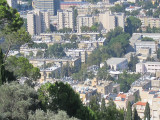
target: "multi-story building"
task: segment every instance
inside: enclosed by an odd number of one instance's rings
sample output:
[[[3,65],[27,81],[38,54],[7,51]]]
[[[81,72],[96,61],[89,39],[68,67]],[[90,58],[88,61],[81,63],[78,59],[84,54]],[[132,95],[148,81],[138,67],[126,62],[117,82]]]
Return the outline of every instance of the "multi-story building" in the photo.
[[[147,28],[145,27],[150,26],[151,28],[155,27],[159,28],[160,26],[160,19],[159,18],[155,18],[146,16],[138,16],[138,17],[141,21],[142,25],[140,26],[143,28]]]
[[[124,19],[125,21],[124,14],[122,13],[117,13],[113,14],[109,11],[105,11],[105,12],[99,14],[99,19],[100,23],[102,23],[104,29],[106,29],[108,31],[115,28],[115,27],[119,26],[123,28],[124,28]]]
[[[47,12],[47,10],[50,14],[50,15],[54,16],[52,15],[57,15],[57,11],[60,7],[60,0],[35,0],[34,3],[33,2],[35,8],[38,9],[43,12]]]
[[[75,30],[75,26],[74,19],[73,9],[71,8],[72,9],[62,10],[58,10],[57,13],[58,29],[69,28],[70,28],[74,31]]]
[[[135,52],[139,51],[139,49],[144,48],[150,48],[151,52],[151,53],[155,53],[157,50],[157,45],[155,41],[142,41],[138,42],[135,42],[134,46]]]
[[[64,9],[62,10],[67,9],[73,6],[78,7],[88,4],[88,2],[79,2],[74,0],[73,2],[60,2],[60,9]]]
[[[160,71],[160,62],[147,62],[145,63],[137,63],[136,66],[136,72],[141,73],[149,72],[150,73],[155,73],[159,71]]]
[[[17,8],[17,0],[7,0],[8,5],[13,8]]]
[[[94,17],[90,15],[79,15],[77,18],[77,32],[80,33],[81,33],[81,27],[84,26],[91,27],[93,25],[94,21]]]
[[[32,35],[39,34],[46,31],[46,30],[50,28],[49,13],[47,12],[40,12],[39,10],[35,10],[30,12],[27,14],[27,28],[28,32]]]

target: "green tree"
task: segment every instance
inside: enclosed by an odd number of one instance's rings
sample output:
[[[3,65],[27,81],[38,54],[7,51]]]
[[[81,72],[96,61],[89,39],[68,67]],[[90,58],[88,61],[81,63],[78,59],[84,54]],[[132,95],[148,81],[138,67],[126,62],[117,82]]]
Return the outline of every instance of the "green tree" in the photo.
[[[38,68],[34,67],[33,66],[30,62],[29,64],[29,60],[23,57],[18,57],[18,58],[14,56],[11,56],[7,58],[5,65],[5,69],[9,71],[9,72],[13,72],[14,76],[16,76],[18,78],[23,77],[27,77],[33,80],[35,80],[39,79],[41,75],[40,74],[40,70]]]
[[[65,84],[62,82],[56,82],[53,84],[49,83],[45,83],[47,84],[41,86],[41,87],[38,91],[39,96],[39,100],[41,101],[43,109],[46,110],[48,109],[52,111],[57,112],[58,110],[62,110],[66,111],[69,116],[74,116],[80,119],[85,117],[86,120],[91,120],[89,117],[90,111],[84,107],[80,99],[78,94],[73,90],[69,84]],[[87,115],[81,116],[77,114],[79,114],[85,109],[87,111],[86,114]]]
[[[138,59],[137,56],[135,56],[131,55],[130,60],[128,64],[129,70],[134,71],[136,70],[136,64],[138,63]]]
[[[138,29],[140,29],[142,22],[141,24],[141,20],[133,16],[131,16],[127,18],[127,23],[126,21],[127,25],[125,27],[125,32],[130,33],[128,34],[133,35],[131,34],[138,31]]]
[[[54,57],[52,56],[60,58],[65,56],[66,55],[64,51],[63,50],[63,46],[62,48],[61,44],[54,43],[56,44],[49,46],[46,56],[50,57]]]
[[[122,5],[116,4],[116,5],[110,8],[111,12],[124,12],[125,9],[124,8]]]
[[[154,39],[153,38],[145,37],[140,40],[142,41],[154,41]]]
[[[25,43],[27,43],[31,41],[31,36],[27,33],[29,32],[26,32],[25,28],[21,28],[23,24],[23,19],[19,16],[21,15],[17,12],[18,11],[14,9],[9,7],[6,1],[7,0],[1,0],[0,3],[0,14],[1,12],[0,19],[0,37],[5,39],[5,42],[1,45],[4,46],[4,44],[7,44],[5,49],[6,53],[5,52],[5,57],[4,59],[6,60],[9,50],[14,46],[18,46],[19,44],[19,46]]]
[[[5,74],[5,70],[4,63],[3,58],[4,60],[2,50],[0,47],[0,85],[1,85],[6,81]]]
[[[41,58],[42,58],[44,53],[43,52],[42,50],[38,50],[36,56],[36,57]]]
[[[69,117],[66,113],[65,111],[58,111],[58,112],[56,115],[54,112],[47,110],[47,112],[45,112],[42,110],[36,110],[35,113],[29,113],[29,120],[78,120],[78,119],[71,117],[73,118],[69,118]]]
[[[160,49],[158,49],[157,52],[157,58],[160,59]]]
[[[150,120],[151,116],[150,118],[150,107],[148,102],[147,102],[144,113],[144,119],[146,120]]]
[[[13,82],[11,83],[2,85],[0,88],[0,107],[0,116],[1,116],[3,120],[24,120],[28,119],[28,113],[31,111],[35,111],[35,110],[38,106],[39,101],[38,100],[38,96],[36,91],[32,88],[27,86],[28,85],[23,85],[17,83],[17,82]]]
[[[132,107],[130,102],[128,102],[126,115],[126,120],[132,120]]]
[[[136,108],[134,108],[133,115],[133,120],[141,120],[139,116],[138,115]]]

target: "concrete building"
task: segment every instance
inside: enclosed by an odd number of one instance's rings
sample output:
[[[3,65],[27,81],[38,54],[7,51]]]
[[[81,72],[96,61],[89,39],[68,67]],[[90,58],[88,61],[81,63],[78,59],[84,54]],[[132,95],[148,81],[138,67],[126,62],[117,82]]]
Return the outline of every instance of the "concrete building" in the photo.
[[[138,16],[138,17],[141,21],[142,25],[140,26],[143,28],[147,28],[145,27],[150,26],[151,28],[155,27],[159,28],[160,26],[160,19],[159,18],[155,18],[146,16]]]
[[[91,27],[93,25],[94,21],[94,17],[90,15],[79,15],[77,18],[77,32],[80,33],[81,33],[81,27],[84,26]]]
[[[136,66],[136,72],[141,73],[149,72],[150,73],[155,73],[159,71],[160,71],[160,62],[147,62],[145,63],[137,63]]]
[[[62,10],[67,9],[73,6],[78,7],[88,4],[88,2],[82,2],[75,1],[71,2],[60,2],[60,9],[64,9]]]
[[[137,51],[138,53],[139,49],[144,48],[150,48],[152,54],[156,52],[157,50],[157,43],[156,45],[155,41],[141,41],[139,42],[135,42],[134,47],[136,53]]]
[[[50,24],[49,13],[47,12],[40,12],[39,10],[36,10],[28,12],[27,17],[27,28],[28,32],[32,35],[39,34],[43,32],[47,32],[45,31],[50,28]]]
[[[73,67],[77,67],[81,65],[81,59],[76,57],[63,57],[65,58],[58,59],[54,58],[50,58],[38,59],[29,59],[29,61],[32,65],[33,64],[34,67],[40,67],[45,64],[52,63],[53,63],[58,66],[61,66],[69,64],[69,65]]]
[[[74,85],[72,86],[73,88],[80,96],[81,101],[85,104],[87,104],[88,103],[92,96],[96,95],[97,91],[97,89],[91,86],[87,86],[83,84],[77,84],[79,85]]]
[[[57,15],[57,10],[60,9],[60,0],[34,0],[33,4],[36,9],[38,9],[43,12],[49,12],[50,14],[50,15],[54,16],[52,15]]]
[[[53,66],[49,68],[44,69],[40,69],[41,78],[38,80],[41,82],[46,81],[48,81],[46,80],[51,78],[50,75],[51,74],[54,72],[58,72],[60,75],[61,69],[61,67],[59,66],[53,65],[55,66]]]
[[[74,19],[73,9],[69,9],[65,10],[58,10],[57,13],[58,25],[58,29],[69,28],[70,28],[74,31],[75,30],[75,26]]]
[[[123,28],[124,28],[124,22],[125,18],[124,20],[124,14],[122,13],[117,13],[113,14],[109,11],[105,11],[105,12],[99,14],[99,22],[104,26],[102,27],[108,31],[110,31],[110,30],[115,28],[115,27],[119,26]]]
[[[17,7],[17,0],[7,0],[8,5],[11,7],[16,9]]]
[[[124,70],[128,68],[128,62],[126,58],[111,58],[106,61],[107,63],[107,65],[109,65],[111,69],[116,70],[114,71],[119,70]]]
[[[76,57],[80,57],[81,58],[81,62],[84,63],[85,63],[88,57],[95,49],[95,47],[89,47],[91,48],[81,49],[69,49],[65,50],[65,52],[67,56]]]

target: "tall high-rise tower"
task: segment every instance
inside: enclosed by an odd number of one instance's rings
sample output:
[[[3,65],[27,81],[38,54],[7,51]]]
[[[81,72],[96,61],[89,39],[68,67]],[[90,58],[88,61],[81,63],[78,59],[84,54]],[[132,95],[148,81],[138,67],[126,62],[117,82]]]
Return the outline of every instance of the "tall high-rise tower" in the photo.
[[[40,11],[44,12],[48,11],[50,14],[50,15],[54,16],[52,15],[57,15],[57,11],[60,7],[60,0],[34,0],[34,4],[35,8],[40,10]]]

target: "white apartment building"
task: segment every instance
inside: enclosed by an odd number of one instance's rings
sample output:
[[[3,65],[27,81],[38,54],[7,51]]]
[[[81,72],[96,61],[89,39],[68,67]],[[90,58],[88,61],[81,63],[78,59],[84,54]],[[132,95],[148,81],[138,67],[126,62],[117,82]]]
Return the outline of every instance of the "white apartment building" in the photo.
[[[107,65],[109,65],[111,69],[116,70],[114,71],[120,70],[124,70],[128,68],[128,62],[126,58],[111,58],[106,61],[107,63]]]
[[[102,23],[104,29],[108,30],[106,31],[111,31],[109,30],[113,29],[118,26],[122,27],[124,30],[124,22],[125,24],[124,19],[125,21],[124,13],[117,13],[113,14],[109,11],[105,11],[105,12],[99,14],[99,19],[100,23]]]
[[[33,10],[35,11],[32,11],[27,14],[27,28],[28,32],[32,35],[39,34],[46,31],[46,30],[50,28],[50,24],[49,13],[47,12],[43,12],[43,13],[38,10]]]
[[[155,53],[157,49],[157,43],[156,45],[155,41],[141,41],[139,42],[135,42],[134,45],[135,52],[138,52],[140,50],[138,49],[145,48],[150,48],[151,49],[151,53]]]
[[[7,0],[8,5],[13,8],[17,8],[17,0]]]
[[[94,21],[94,17],[90,15],[79,15],[77,18],[77,32],[80,33],[81,33],[81,27],[84,26],[91,27],[93,25]]]
[[[62,10],[58,10],[57,14],[58,28],[58,29],[69,28],[71,28],[74,32],[75,28],[74,19],[73,9],[71,8],[72,9]]]
[[[160,71],[160,62],[148,62],[144,63],[137,63],[136,66],[136,72],[139,73],[146,73],[144,72],[151,73],[155,73],[159,71]]]

